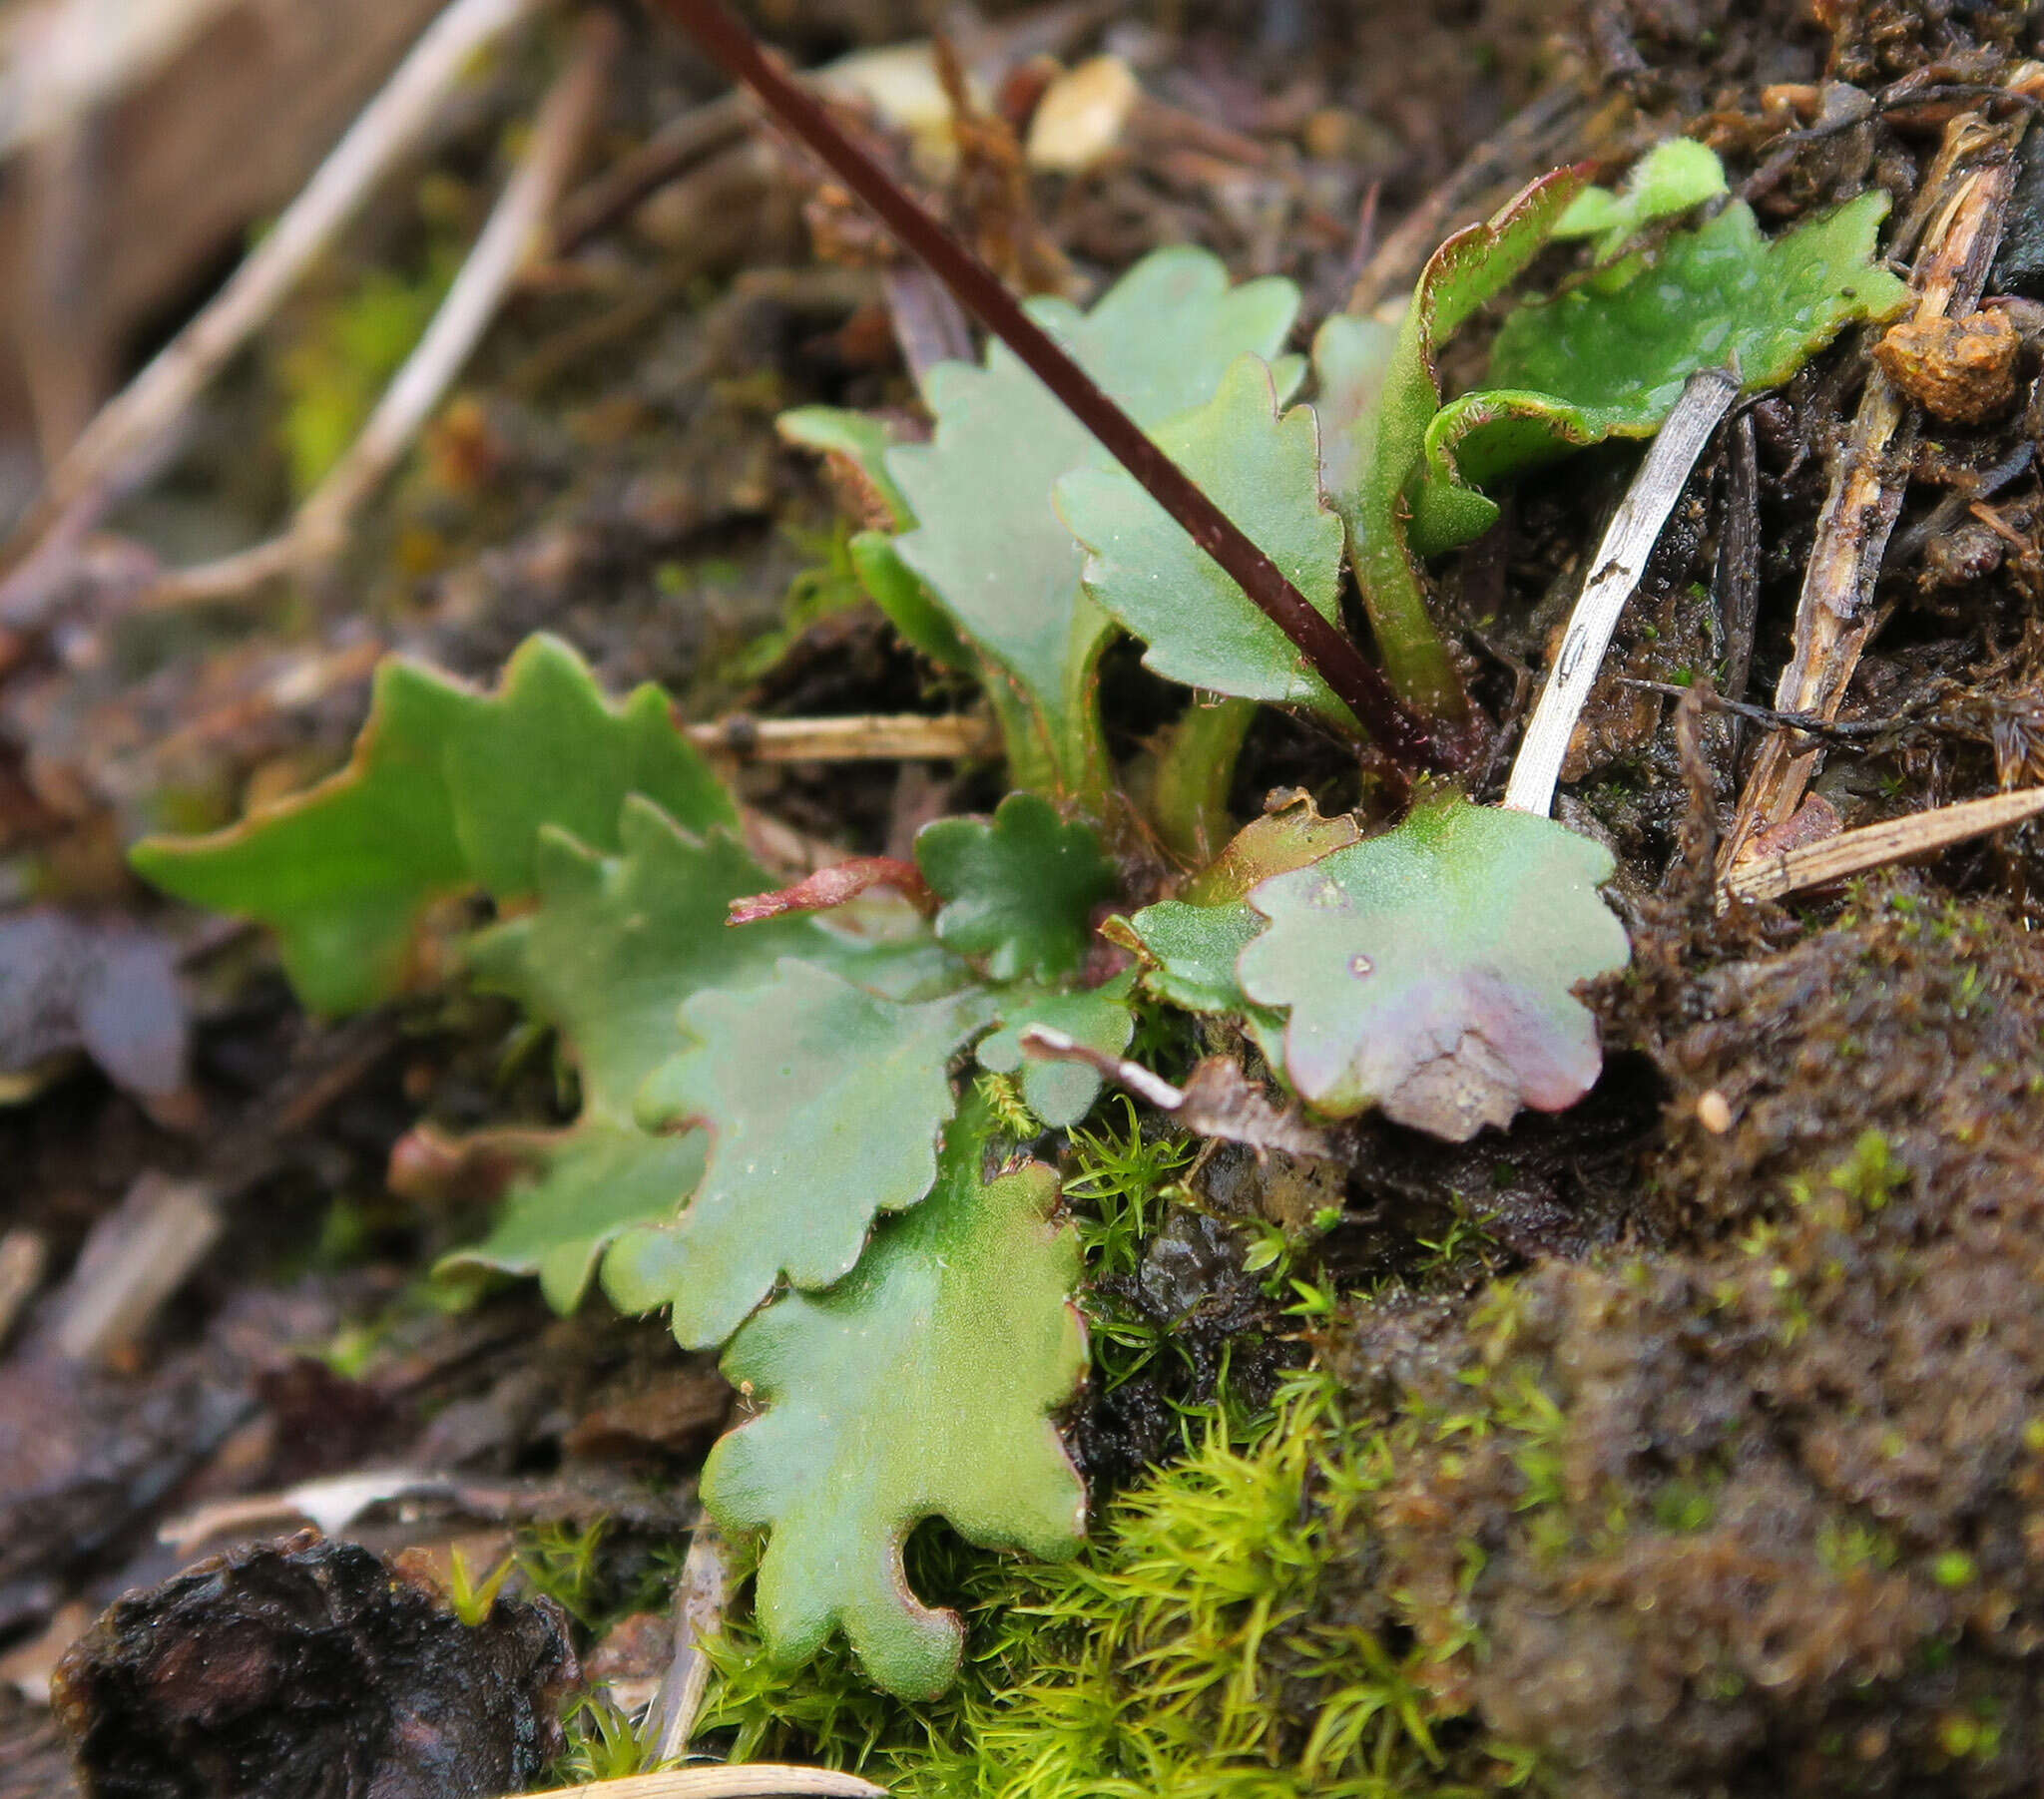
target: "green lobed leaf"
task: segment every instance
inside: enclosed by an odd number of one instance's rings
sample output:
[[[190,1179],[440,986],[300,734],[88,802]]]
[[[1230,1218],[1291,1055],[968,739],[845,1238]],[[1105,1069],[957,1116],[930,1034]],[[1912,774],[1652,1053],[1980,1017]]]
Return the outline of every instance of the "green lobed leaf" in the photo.
[[[1144,661],[1154,672],[1195,688],[1256,700],[1299,706],[1351,732],[1356,722],[1286,636],[1125,469],[1091,467],[1066,475],[1054,489],[1058,510],[1088,553],[1084,569],[1085,590],[1119,623],[1148,645]],[[1318,432],[1312,410],[1302,405],[1280,414],[1269,366],[1252,354],[1234,361],[1211,400],[1154,431],[1161,446],[1270,557],[1322,617],[1336,623],[1343,530],[1320,500]]]
[[[889,449],[885,464],[920,523],[897,541],[901,560],[931,588],[965,635],[1019,683],[1041,721],[1044,750],[1065,793],[1092,797],[1105,783],[1105,754],[1093,716],[1096,664],[1109,624],[1080,588],[1081,552],[1051,506],[1053,483],[1101,454],[1090,434],[1010,351],[995,343],[984,367],[946,362],[931,372],[926,388],[937,427],[932,443]],[[1055,299],[1033,299],[1030,312],[1141,425],[1152,426],[1205,401],[1239,353],[1277,354],[1291,324],[1297,293],[1285,280],[1264,279],[1231,289],[1223,263],[1204,250],[1182,246],[1157,251],[1136,265],[1087,314]]]
[[[1627,936],[1596,890],[1614,871],[1608,851],[1543,817],[1474,805],[1452,795],[1419,804],[1396,829],[1260,883],[1249,902],[1271,925],[1243,951],[1238,969],[1243,990],[1261,1006],[1288,1008],[1282,1059],[1290,1086],[1321,1113],[1341,1118],[1375,1105],[1392,1119],[1452,1140],[1464,1140],[1485,1124],[1506,1124],[1521,1106],[1560,1111],[1589,1091],[1601,1065],[1594,1017],[1570,992],[1575,984],[1624,966]]]
[[[1114,892],[1118,877],[1092,829],[1082,821],[1064,821],[1053,804],[1039,795],[1019,792],[1007,795],[991,820],[964,816],[936,820],[917,833],[914,855],[932,890],[944,901],[934,920],[937,938],[952,951],[981,963],[993,980],[1056,979],[1077,973],[1086,955],[1091,910]]]
[[[1282,1011],[1256,1005],[1242,989],[1237,970],[1242,953],[1265,928],[1266,920],[1249,904],[1247,896],[1263,880],[1312,863],[1357,840],[1358,829],[1351,815],[1322,818],[1309,800],[1302,795],[1243,827],[1208,867],[1187,882],[1180,898],[1155,903],[1127,919],[1110,920],[1106,934],[1136,950],[1143,960],[1142,985],[1153,997],[1198,1013],[1240,1016],[1274,1068],[1281,1068]]]
[[[984,1105],[974,1099],[945,1130],[940,1173],[930,1197],[904,1217],[884,1221],[854,1273],[825,1293],[786,1295],[746,1325],[724,1358],[725,1374],[766,1409],[717,1444],[703,1474],[704,1503],[726,1532],[767,1532],[755,1608],[770,1652],[785,1663],[808,1658],[840,1627],[876,1684],[904,1698],[932,1698],[955,1677],[964,1637],[958,1617],[920,1604],[903,1574],[902,1545],[920,1520],[939,1516],[971,1543],[1058,1560],[1075,1550],[1084,1527],[1084,1491],[1049,1416],[1074,1392],[1086,1368],[1085,1330],[1071,1301],[1081,1270],[1076,1233],[1051,1221],[1059,1187],[1053,1170],[1032,1161],[988,1179],[982,1169],[992,1130]]]
[[[937,1133],[956,1106],[946,1068],[959,1045],[992,1020],[992,1002],[983,989],[912,1005],[881,998],[806,960],[780,960],[770,983],[737,993],[715,988],[690,998],[680,1016],[693,1045],[660,1066],[640,1090],[636,1116],[652,1131],[705,1125],[712,1139],[708,1170],[694,1197],[673,1223],[628,1230],[604,1259],[603,1286],[622,1310],[641,1312],[671,1304],[676,1337],[687,1347],[709,1347],[725,1341],[783,1276],[798,1288],[826,1287],[852,1269],[876,1214],[913,1207],[935,1179]]]
[[[1141,983],[1153,997],[1195,1013],[1239,1017],[1275,1067],[1282,1066],[1278,1052],[1284,1022],[1281,1010],[1257,1005],[1243,989],[1237,970],[1242,954],[1265,928],[1266,920],[1241,898],[1201,906],[1179,900],[1164,901],[1143,909],[1126,922],[1145,961]]]
[[[627,1121],[589,1115],[559,1130],[498,1128],[449,1139],[425,1127],[413,1135],[457,1169],[504,1170],[510,1174],[490,1232],[481,1242],[443,1256],[435,1273],[472,1267],[535,1276],[550,1307],[565,1315],[579,1306],[605,1246],[631,1227],[669,1216],[702,1179],[709,1145],[703,1131],[660,1137]],[[442,1176],[436,1172],[394,1188],[412,1196],[427,1197]]]
[[[1590,286],[1549,302],[1522,306],[1505,321],[1493,351],[1489,386],[1443,407],[1427,429],[1422,484],[1414,503],[1414,540],[1428,553],[1468,539],[1471,489],[1574,447],[1614,437],[1649,437],[1661,427],[1692,372],[1736,363],[1746,392],[1779,386],[1850,322],[1887,317],[1906,303],[1906,285],[1873,262],[1877,232],[1889,202],[1883,193],[1871,192],[1771,241],[1763,237],[1750,207],[1737,202],[1697,229],[1672,237],[1650,264],[1613,291]]]
[[[1026,1057],[1021,1040],[1024,1029],[1039,1024],[1064,1032],[1082,1045],[1116,1057],[1126,1050],[1135,1029],[1132,996],[1136,976],[1130,970],[1094,990],[1070,993],[1012,992],[1001,996],[1000,1028],[979,1042],[976,1054],[981,1067],[998,1074],[1020,1074],[1024,1102],[1041,1124],[1057,1129],[1077,1124],[1090,1112],[1103,1082],[1098,1072],[1085,1064]]]
[[[1555,238],[1595,237],[1594,255],[1599,264],[1611,261],[1644,227],[1694,209],[1728,191],[1721,159],[1708,146],[1688,138],[1670,138],[1655,145],[1637,161],[1618,191],[1594,185],[1583,189],[1553,228]]]
[[[564,1312],[577,1305],[604,1245],[630,1224],[673,1217],[703,1174],[707,1143],[701,1132],[662,1137],[640,1127],[632,1111],[645,1078],[684,1046],[678,1015],[683,1002],[704,986],[737,989],[770,980],[777,957],[818,949],[825,936],[808,918],[782,918],[735,932],[726,922],[730,900],[758,891],[766,876],[748,854],[720,830],[702,841],[687,835],[653,803],[635,795],[624,803],[617,856],[600,855],[551,825],[538,838],[536,909],[479,935],[468,952],[479,986],[516,998],[529,1015],[557,1028],[579,1072],[582,1110],[575,1124],[558,1131],[488,1130],[442,1145],[444,1152],[501,1159],[525,1170],[508,1190],[492,1231],[482,1242],[448,1257],[447,1263],[538,1274],[549,1302]]]
[[[149,838],[132,851],[135,868],[158,887],[188,902],[257,919],[275,929],[286,970],[306,1007],[329,1015],[359,1010],[403,989],[419,919],[434,902],[480,884],[502,903],[534,892],[540,827],[555,824],[600,851],[616,850],[622,801],[632,792],[646,795],[692,831],[735,822],[735,808],[713,771],[675,726],[667,696],[650,684],[611,706],[581,659],[560,640],[529,638],[512,659],[497,694],[480,695],[415,665],[391,658],[378,668],[370,711],[348,766],[304,793],[264,807],[229,830],[198,838]]]
[[[1584,185],[1579,172],[1561,169],[1529,186],[1489,220],[1450,236],[1429,258],[1399,327],[1398,340],[1382,373],[1376,404],[1352,426],[1358,442],[1344,453],[1355,472],[1351,485],[1330,492],[1347,530],[1350,553],[1389,676],[1404,698],[1436,717],[1459,718],[1467,709],[1458,678],[1429,618],[1407,528],[1406,485],[1420,463],[1428,428],[1441,402],[1437,352],[1475,310],[1515,280],[1546,242],[1556,224]],[[1452,528],[1473,536],[1495,518],[1495,508],[1477,494],[1447,494],[1442,503],[1460,512]],[[1428,541],[1437,527],[1414,515],[1415,541]],[[1488,507],[1477,532],[1467,526]]]

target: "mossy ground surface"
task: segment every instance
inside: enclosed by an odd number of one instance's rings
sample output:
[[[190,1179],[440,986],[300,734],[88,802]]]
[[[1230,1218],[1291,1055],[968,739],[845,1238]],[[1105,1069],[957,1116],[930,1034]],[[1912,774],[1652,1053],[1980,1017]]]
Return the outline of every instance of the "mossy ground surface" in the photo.
[[[1679,1220],[1666,1242],[1548,1260],[1484,1285],[1441,1257],[1349,1300],[1262,1423],[1190,1422],[1184,1458],[1107,1505],[1087,1555],[1063,1569],[1017,1565],[924,1540],[921,1577],[952,1595],[973,1625],[966,1679],[939,1705],[910,1709],[875,1698],[841,1654],[805,1670],[773,1671],[742,1622],[727,1637],[711,1723],[741,1756],[806,1754],[873,1772],[901,1793],[968,1799],[1449,1794],[1515,1784],[1588,1795],[2028,1792],[2044,1731],[2044,1165],[2037,1046],[2044,1031],[2044,952],[2002,913],[1898,880],[1857,893],[1841,918],[1782,951],[1731,936],[1637,977],[1613,1002],[1613,1019],[1660,1020],[1648,1047],[1667,1085],[1666,1125],[1639,1163],[1641,1216]],[[1704,1093],[1723,1095],[1736,1123],[1716,1133],[1697,1120]]]

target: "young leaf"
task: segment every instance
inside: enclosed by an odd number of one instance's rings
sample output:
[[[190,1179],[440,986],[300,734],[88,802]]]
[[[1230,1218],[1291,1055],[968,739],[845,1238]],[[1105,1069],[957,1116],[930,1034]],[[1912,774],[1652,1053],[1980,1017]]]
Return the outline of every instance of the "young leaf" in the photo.
[[[1555,238],[1597,237],[1593,252],[1596,262],[1609,263],[1644,227],[1688,211],[1728,191],[1723,165],[1712,149],[1692,139],[1670,138],[1655,145],[1634,166],[1617,192],[1595,185],[1583,189],[1553,228]]]
[[[881,998],[807,962],[786,959],[765,987],[700,992],[682,1007],[682,1026],[695,1043],[655,1071],[639,1093],[637,1117],[652,1131],[705,1125],[712,1138],[708,1171],[693,1200],[673,1223],[626,1232],[604,1260],[603,1285],[622,1309],[638,1312],[672,1304],[675,1335],[685,1346],[710,1347],[727,1339],[783,1276],[800,1288],[826,1287],[852,1269],[876,1213],[904,1210],[923,1198],[935,1176],[937,1131],[955,1109],[946,1066],[960,1044],[991,1020],[991,1002],[982,989],[912,1006]]]
[[[1281,1014],[1263,1012],[1249,1001],[1236,973],[1241,954],[1264,929],[1266,921],[1242,897],[1208,905],[1168,899],[1143,909],[1127,921],[1128,929],[1146,963],[1142,983],[1153,996],[1183,1009],[1204,1014],[1242,1014],[1273,1029],[1281,1026]]]
[[[1453,795],[1418,805],[1397,828],[1258,885],[1249,902],[1271,925],[1241,953],[1241,987],[1257,1004],[1289,1009],[1283,1048],[1285,1077],[1322,1114],[1343,1118],[1375,1104],[1392,1120],[1463,1141],[1485,1124],[1506,1124],[1521,1106],[1560,1111],[1587,1093],[1600,1067],[1595,1019],[1570,993],[1574,984],[1625,965],[1626,933],[1596,892],[1614,870],[1609,852],[1543,817],[1472,805]]]
[[[630,1224],[672,1218],[704,1172],[704,1135],[659,1136],[642,1129],[633,1117],[634,1096],[649,1075],[684,1046],[678,1014],[684,1001],[706,985],[731,989],[771,979],[776,957],[816,949],[825,935],[811,920],[791,917],[734,932],[726,922],[730,900],[757,891],[765,875],[722,831],[698,842],[645,798],[625,801],[617,856],[601,856],[552,826],[539,834],[536,910],[481,934],[467,957],[480,986],[516,997],[529,1015],[558,1029],[579,1070],[583,1110],[574,1124],[558,1131],[492,1130],[432,1146],[438,1156],[485,1157],[526,1169],[509,1190],[490,1236],[448,1261],[539,1275],[547,1299],[561,1311],[574,1309],[605,1244]]]
[[[1404,490],[1421,457],[1427,430],[1442,400],[1436,359],[1439,349],[1476,309],[1516,279],[1544,243],[1584,183],[1576,171],[1562,169],[1529,186],[1486,224],[1475,225],[1447,239],[1428,260],[1404,316],[1374,409],[1357,422],[1353,485],[1331,494],[1344,519],[1351,555],[1387,671],[1402,697],[1436,717],[1461,718],[1467,703],[1442,642],[1432,627],[1406,531]],[[1487,507],[1478,495],[1466,500]]]
[[[1591,287],[1518,309],[1504,322],[1493,353],[1489,387],[1449,403],[1427,428],[1421,490],[1414,506],[1413,540],[1428,553],[1465,541],[1477,519],[1467,514],[1473,488],[1575,446],[1615,437],[1649,437],[1661,427],[1691,374],[1706,366],[1736,366],[1746,392],[1779,386],[1850,322],[1886,317],[1906,302],[1906,285],[1871,260],[1888,197],[1871,192],[1771,241],[1762,236],[1750,207],[1737,202],[1701,227],[1671,238],[1650,267],[1613,291]]]
[[[1091,435],[1012,353],[996,343],[983,366],[941,363],[928,380],[928,396],[938,424],[932,443],[888,450],[885,464],[921,523],[897,541],[902,560],[937,596],[965,634],[1020,684],[1037,713],[1057,778],[1069,794],[1092,795],[1104,780],[1090,689],[1108,622],[1080,590],[1081,553],[1050,504],[1054,481],[1100,455]],[[1178,246],[1155,252],[1131,269],[1086,315],[1055,299],[1033,300],[1029,311],[1106,391],[1146,427],[1206,401],[1235,357],[1246,350],[1272,357],[1281,345],[1295,312],[1296,293],[1286,281],[1266,278],[1231,290],[1223,264],[1204,250]]]
[[[481,884],[502,902],[534,891],[539,829],[553,823],[600,851],[615,851],[622,802],[628,793],[643,793],[694,832],[736,822],[733,804],[711,769],[675,726],[666,695],[648,684],[618,706],[607,704],[583,661],[556,639],[535,636],[514,655],[496,695],[479,695],[419,667],[391,658],[378,668],[370,713],[347,767],[306,792],[262,809],[229,830],[200,838],[151,838],[136,846],[131,859],[144,877],[182,900],[261,920],[276,930],[286,971],[307,1008],[330,1014],[359,1010],[402,989],[418,919],[434,901]]]
[[[1194,1012],[1240,1016],[1274,1067],[1281,1068],[1282,1012],[1254,1004],[1241,987],[1237,970],[1242,953],[1265,928],[1266,920],[1248,903],[1247,894],[1265,879],[1308,865],[1357,840],[1358,828],[1352,816],[1321,817],[1309,799],[1301,798],[1249,823],[1209,866],[1185,885],[1181,898],[1152,904],[1127,920],[1110,920],[1104,933],[1136,950],[1144,960],[1143,987],[1155,997]]]
[[[895,440],[882,420],[854,410],[809,405],[781,413],[775,423],[785,441],[823,455],[829,464],[850,474],[851,485],[862,491],[862,508],[867,517],[884,523],[854,534],[846,549],[863,590],[911,647],[942,668],[972,672],[974,659],[925,585],[901,561],[892,535],[915,527],[915,515],[886,466],[885,453]]]
[[[1049,1222],[1058,1193],[1053,1170],[1032,1161],[988,1181],[981,1170],[992,1130],[984,1105],[973,1100],[946,1130],[940,1175],[930,1197],[904,1217],[883,1222],[854,1273],[827,1293],[786,1295],[748,1324],[725,1355],[724,1372],[766,1409],[717,1444],[702,1477],[705,1504],[725,1531],[769,1533],[758,1576],[756,1610],[770,1651],[783,1662],[804,1660],[840,1627],[876,1684],[904,1698],[932,1698],[953,1679],[964,1635],[957,1616],[921,1605],[904,1577],[901,1548],[918,1521],[940,1516],[971,1543],[1059,1560],[1075,1550],[1084,1526],[1084,1491],[1049,1417],[1076,1388],[1087,1362],[1083,1327],[1071,1302],[1081,1267],[1075,1233]]]
[[[895,440],[885,424],[868,413],[813,404],[784,411],[775,419],[776,429],[786,442],[812,451],[849,470],[868,493],[872,509],[885,517],[874,521],[895,532],[913,527],[916,520],[907,500],[886,468],[885,454]]]
[[[1135,1026],[1131,1000],[1135,975],[1130,971],[1089,992],[1002,995],[1000,1028],[980,1042],[976,1057],[983,1068],[998,1074],[1021,1074],[1023,1101],[1042,1124],[1057,1129],[1083,1121],[1098,1096],[1102,1080],[1097,1070],[1081,1062],[1048,1061],[1024,1056],[1022,1033],[1032,1025],[1045,1025],[1106,1056],[1119,1056],[1129,1043]]]
[[[1351,732],[1356,721],[1282,632],[1125,470],[1090,466],[1063,477],[1054,490],[1058,511],[1088,553],[1084,568],[1085,589],[1100,606],[1148,646],[1144,664],[1164,676],[1207,691],[1302,707]],[[1268,365],[1251,354],[1234,361],[1210,402],[1156,429],[1155,439],[1265,551],[1322,617],[1336,623],[1342,540],[1341,523],[1320,502],[1317,431],[1312,410],[1301,405],[1281,415]]]
[[[1007,795],[991,820],[962,816],[937,820],[918,833],[914,853],[930,886],[945,902],[934,919],[937,938],[951,950],[981,963],[996,982],[1028,978],[1056,979],[1076,974],[1084,960],[1091,909],[1114,892],[1117,875],[1091,828],[1081,821],[1065,822],[1051,803],[1038,795],[1018,792]]]

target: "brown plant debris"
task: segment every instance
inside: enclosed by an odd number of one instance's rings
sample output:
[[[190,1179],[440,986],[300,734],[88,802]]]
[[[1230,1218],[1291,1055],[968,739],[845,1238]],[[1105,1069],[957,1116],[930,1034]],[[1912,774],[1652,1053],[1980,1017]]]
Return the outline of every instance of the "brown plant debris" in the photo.
[[[1961,318],[1907,319],[1890,328],[1874,346],[1873,355],[1883,370],[1907,396],[1938,419],[1964,424],[1984,424],[2004,414],[2015,399],[2017,363],[2023,339],[2005,310],[1978,310]]]
[[[282,1545],[245,1549],[197,1565],[156,1589],[122,1598],[75,1646],[57,1671],[55,1708],[77,1746],[85,1791],[96,1799],[181,1799],[200,1793],[243,1799],[440,1799],[451,1793],[494,1793],[531,1784],[563,1747],[556,1702],[579,1675],[561,1612],[549,1601],[499,1602],[482,1625],[466,1626],[358,1546],[322,1541],[308,1531]]]

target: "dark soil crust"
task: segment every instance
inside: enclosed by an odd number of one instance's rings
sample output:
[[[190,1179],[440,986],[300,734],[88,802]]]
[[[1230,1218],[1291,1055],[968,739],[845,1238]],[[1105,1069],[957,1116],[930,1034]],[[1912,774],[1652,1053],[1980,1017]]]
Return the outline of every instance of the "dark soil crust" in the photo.
[[[1967,905],[1906,879],[1877,886],[1790,950],[1673,966],[1615,996],[1614,1029],[1641,1028],[1667,1085],[1666,1128],[1639,1160],[1637,1193],[1664,1246],[1577,1262],[1549,1260],[1469,1304],[1411,1299],[1357,1306],[1329,1351],[1351,1386],[1382,1409],[1400,1451],[1341,1599],[1438,1643],[1437,1702],[1543,1754],[1600,1794],[2026,1792],[2044,1733],[2044,1126],[2037,1107],[2044,951],[1993,901]],[[1708,1095],[1729,1106],[1731,1127],[1714,1131],[1699,1116]]]

